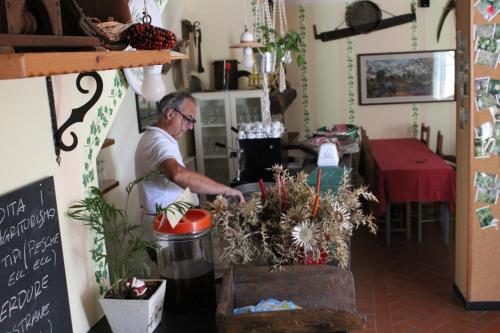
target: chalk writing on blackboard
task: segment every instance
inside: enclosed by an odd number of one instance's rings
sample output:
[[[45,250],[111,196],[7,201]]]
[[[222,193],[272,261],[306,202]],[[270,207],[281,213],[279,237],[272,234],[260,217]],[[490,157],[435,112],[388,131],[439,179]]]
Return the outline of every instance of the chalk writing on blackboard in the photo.
[[[34,332],[39,333],[72,332],[63,256],[56,201],[53,178],[49,177],[7,194],[0,196],[0,287],[2,291],[0,295],[0,333],[25,333]]]

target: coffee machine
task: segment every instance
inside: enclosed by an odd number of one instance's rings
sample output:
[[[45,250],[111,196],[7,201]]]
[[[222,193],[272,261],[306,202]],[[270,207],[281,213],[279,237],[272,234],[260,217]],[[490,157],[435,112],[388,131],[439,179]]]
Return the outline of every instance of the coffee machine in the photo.
[[[265,181],[273,181],[272,166],[276,164],[282,164],[286,162],[288,157],[287,151],[285,148],[286,143],[285,136],[277,138],[239,139],[239,148],[243,151],[242,153],[244,161],[243,164],[244,167],[241,173],[241,182],[256,182],[262,179]]]

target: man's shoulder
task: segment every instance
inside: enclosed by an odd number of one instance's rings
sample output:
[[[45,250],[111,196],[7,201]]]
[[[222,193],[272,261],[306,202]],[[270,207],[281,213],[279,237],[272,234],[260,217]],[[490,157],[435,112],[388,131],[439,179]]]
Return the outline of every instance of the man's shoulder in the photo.
[[[163,141],[164,140],[168,141],[168,142],[176,145],[177,141],[169,134],[163,129],[157,127],[149,126],[147,126],[145,131],[141,140],[144,138],[145,141],[150,140],[159,140]]]

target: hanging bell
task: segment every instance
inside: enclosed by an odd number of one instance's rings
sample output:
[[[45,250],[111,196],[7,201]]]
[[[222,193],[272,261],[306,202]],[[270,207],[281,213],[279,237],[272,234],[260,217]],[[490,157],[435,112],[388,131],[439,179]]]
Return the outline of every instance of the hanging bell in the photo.
[[[252,43],[254,42],[254,38],[252,34],[248,31],[247,27],[245,25],[245,31],[241,34],[240,38],[240,42],[243,43]]]

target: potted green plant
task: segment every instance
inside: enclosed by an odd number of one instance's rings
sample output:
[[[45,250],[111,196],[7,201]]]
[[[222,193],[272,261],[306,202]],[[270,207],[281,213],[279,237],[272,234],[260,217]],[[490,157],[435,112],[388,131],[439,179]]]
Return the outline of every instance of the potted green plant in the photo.
[[[93,231],[99,240],[104,242],[106,246],[97,246],[91,250],[92,256],[96,261],[104,260],[108,266],[111,288],[99,299],[113,332],[152,332],[161,321],[166,284],[165,280],[144,280],[144,284],[136,280],[136,276],[146,277],[150,275],[150,269],[145,260],[147,250],[156,250],[157,244],[153,241],[145,239],[146,229],[151,226],[132,223],[129,219],[128,212],[129,199],[134,186],[140,182],[161,175],[155,171],[133,181],[126,186],[126,197],[125,208],[121,209],[116,207],[105,199],[102,192],[96,187],[91,187],[89,196],[69,207],[68,216],[81,221]],[[157,207],[159,212],[164,212],[176,210],[183,214],[191,205],[182,201],[165,208]]]
[[[282,36],[274,29],[263,25],[258,28],[262,31],[262,40],[260,40],[265,46],[259,49],[259,54],[258,58],[261,62],[261,71],[268,73],[274,72],[278,66],[277,60],[286,63],[291,63],[292,60],[291,53],[300,51],[299,47],[301,42],[300,34],[290,29],[285,35]],[[298,65],[301,66],[306,62],[302,54],[298,54],[296,60]]]

